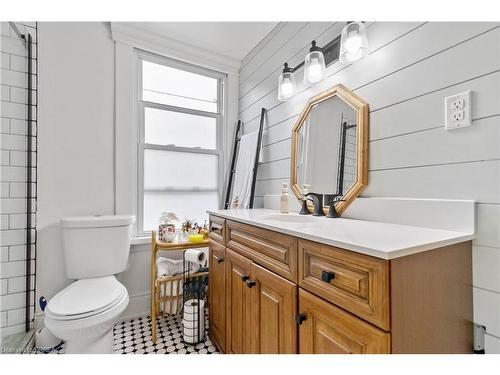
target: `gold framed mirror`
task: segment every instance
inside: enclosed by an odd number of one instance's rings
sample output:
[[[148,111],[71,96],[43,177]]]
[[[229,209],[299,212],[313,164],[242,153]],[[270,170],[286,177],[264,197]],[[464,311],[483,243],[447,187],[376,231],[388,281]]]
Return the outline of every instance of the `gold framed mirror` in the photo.
[[[296,123],[292,129],[291,152],[291,188],[298,199],[303,200],[302,190],[304,185],[309,185],[309,192],[313,192],[322,196],[323,211],[326,213],[332,200],[343,199],[335,203],[335,209],[339,215],[357,198],[368,183],[368,143],[369,121],[369,107],[367,103],[343,85],[339,84],[330,89],[310,98]],[[308,201],[309,211],[312,212],[312,205]]]

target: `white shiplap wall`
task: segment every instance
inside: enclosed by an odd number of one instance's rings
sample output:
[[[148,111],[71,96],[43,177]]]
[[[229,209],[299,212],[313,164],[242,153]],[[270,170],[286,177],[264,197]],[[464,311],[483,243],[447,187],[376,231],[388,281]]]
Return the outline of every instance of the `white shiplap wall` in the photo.
[[[1,294],[0,305],[1,341],[7,336],[25,331],[26,263],[26,194],[27,106],[28,91],[27,86],[27,50],[24,43],[17,35],[8,22],[0,22],[0,46],[1,58],[0,85],[1,89],[0,102],[1,107],[0,112],[1,129],[0,134],[1,193],[0,204],[1,218],[0,237],[1,265],[0,272]],[[25,28],[19,32],[29,32],[33,39],[33,57],[32,61],[34,89],[31,93],[33,101],[32,115],[34,162],[36,163],[36,128],[37,38],[37,24],[33,22],[18,25]],[[35,273],[35,236],[33,227],[31,271]],[[30,288],[31,313],[34,313],[34,279]],[[36,185],[32,184],[33,200],[31,204],[35,207]],[[35,165],[32,178],[36,178],[36,164]],[[35,225],[35,217],[31,222]]]
[[[500,31],[499,23],[369,23],[367,29],[370,51],[367,57],[351,65],[334,64],[327,68],[327,79],[312,87],[302,87],[302,71],[297,72],[298,94],[291,100],[281,104],[277,99],[277,81],[284,61],[294,66],[304,58],[313,38],[322,46],[338,35],[345,23],[280,23],[244,60],[240,72],[239,114],[246,134],[258,128],[260,108],[264,107],[268,110],[265,125],[262,156],[256,189],[256,206],[262,206],[264,194],[278,194],[281,182],[289,182],[290,168],[290,131],[308,98],[338,83],[344,84],[369,103],[371,112],[369,182],[363,197],[404,197],[458,199],[471,199],[477,202],[477,235],[474,241],[474,320],[487,328],[486,352],[498,352],[500,345]],[[444,130],[444,97],[473,89],[473,126],[450,132]]]

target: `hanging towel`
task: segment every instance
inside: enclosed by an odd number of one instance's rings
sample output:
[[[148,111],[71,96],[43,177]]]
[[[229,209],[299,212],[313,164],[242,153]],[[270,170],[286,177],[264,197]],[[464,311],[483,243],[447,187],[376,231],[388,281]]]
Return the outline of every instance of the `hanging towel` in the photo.
[[[232,191],[231,208],[249,208],[254,165],[257,150],[258,136],[258,132],[254,132],[241,137],[238,153],[237,164],[235,170],[234,182]]]

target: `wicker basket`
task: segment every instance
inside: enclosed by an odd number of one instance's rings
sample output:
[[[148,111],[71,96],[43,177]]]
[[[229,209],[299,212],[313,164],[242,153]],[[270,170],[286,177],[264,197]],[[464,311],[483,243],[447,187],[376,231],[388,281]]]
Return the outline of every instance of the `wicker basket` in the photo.
[[[158,316],[161,313],[164,318],[167,315],[177,315],[181,313],[183,308],[183,275],[169,276],[164,276],[156,278],[156,311]],[[191,275],[189,279],[207,276],[209,272],[201,272]]]

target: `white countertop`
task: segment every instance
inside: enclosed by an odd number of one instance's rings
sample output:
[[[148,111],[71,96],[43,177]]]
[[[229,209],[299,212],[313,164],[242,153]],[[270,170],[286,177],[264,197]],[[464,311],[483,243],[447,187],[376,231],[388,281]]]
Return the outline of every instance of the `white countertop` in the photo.
[[[300,238],[317,242],[384,259],[392,259],[433,249],[474,239],[474,233],[467,233],[421,227],[342,218],[333,219],[324,217],[303,216],[296,213],[280,214],[278,210],[262,209],[233,209],[208,211],[211,214],[228,219],[287,234]],[[296,217],[285,218],[281,221],[279,215]]]

